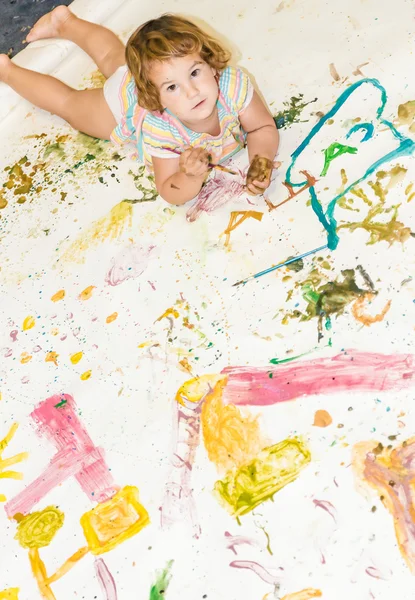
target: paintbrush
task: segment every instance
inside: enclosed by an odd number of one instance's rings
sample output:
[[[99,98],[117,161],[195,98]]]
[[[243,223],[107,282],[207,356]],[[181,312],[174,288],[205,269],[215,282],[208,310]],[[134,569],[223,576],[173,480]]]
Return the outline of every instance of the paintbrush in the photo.
[[[237,175],[238,174],[234,171],[230,169],[219,164],[216,164],[209,162],[208,165],[210,168],[214,168],[233,175]],[[163,150],[169,151],[175,154],[180,156],[182,154],[179,150],[166,147],[162,147]]]
[[[253,275],[252,275],[245,279],[237,282],[232,285],[234,286],[238,286],[246,283],[251,280],[253,280],[262,276],[292,263],[300,260],[310,255],[326,249],[329,246],[325,245],[318,248],[309,251],[301,255],[288,259],[285,261],[269,268]]]

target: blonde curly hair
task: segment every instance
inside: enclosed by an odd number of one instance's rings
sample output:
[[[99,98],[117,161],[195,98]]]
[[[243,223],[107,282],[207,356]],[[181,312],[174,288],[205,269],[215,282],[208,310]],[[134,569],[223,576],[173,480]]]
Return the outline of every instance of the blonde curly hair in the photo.
[[[157,61],[163,62],[175,57],[183,57],[193,53],[198,53],[209,66],[220,72],[226,67],[230,59],[230,52],[211,36],[202,31],[199,27],[190,21],[177,15],[165,14],[158,18],[148,21],[137,29],[129,38],[126,48],[126,59],[128,67],[134,78],[137,87],[140,106],[152,111],[164,111],[160,101],[159,91],[150,78],[152,64]]]

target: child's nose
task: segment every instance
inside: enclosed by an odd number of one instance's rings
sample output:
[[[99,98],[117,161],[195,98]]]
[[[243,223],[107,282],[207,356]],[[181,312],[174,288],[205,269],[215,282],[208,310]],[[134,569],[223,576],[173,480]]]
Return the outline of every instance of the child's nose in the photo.
[[[186,92],[188,98],[191,99],[197,96],[199,92],[198,88],[194,83],[190,83],[187,87]]]

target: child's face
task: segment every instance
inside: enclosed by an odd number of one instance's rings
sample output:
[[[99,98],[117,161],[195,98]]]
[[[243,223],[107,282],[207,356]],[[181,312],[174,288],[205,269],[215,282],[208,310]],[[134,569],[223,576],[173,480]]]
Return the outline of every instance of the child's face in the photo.
[[[184,57],[178,57],[164,62],[154,63],[151,72],[151,79],[158,89],[162,106],[170,111],[186,124],[192,125],[203,121],[213,114],[218,96],[218,84],[216,78],[216,71],[203,61],[199,54],[191,54]]]

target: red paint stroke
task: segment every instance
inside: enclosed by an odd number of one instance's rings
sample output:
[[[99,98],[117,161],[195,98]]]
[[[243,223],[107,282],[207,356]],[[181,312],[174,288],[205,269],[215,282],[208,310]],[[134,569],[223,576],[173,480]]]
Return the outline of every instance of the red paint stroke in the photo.
[[[96,558],[95,561],[95,568],[97,576],[103,591],[106,596],[106,600],[118,600],[117,591],[115,581],[105,562],[102,558]]]
[[[287,189],[290,195],[285,200],[281,202],[276,205],[273,204],[269,199],[265,198],[266,203],[270,211],[274,210],[280,207],[285,204],[289,201],[316,184],[317,180],[311,175],[306,171],[300,171],[306,178],[307,183],[300,189],[296,188],[296,192],[291,184],[287,182],[283,182],[283,184]]]
[[[96,447],[78,417],[73,397],[67,394],[57,394],[43,401],[30,415],[36,423],[39,435],[48,439],[55,447],[57,451],[44,471],[28,486],[19,494],[5,505],[6,514],[11,517],[18,513],[26,514],[30,512],[33,507],[53,489],[70,477],[75,477],[82,489],[91,500],[98,502],[102,502],[112,497],[118,489],[105,461],[103,449]],[[56,408],[57,403],[62,406]]]
[[[105,279],[106,283],[111,286],[117,286],[129,279],[138,278],[148,267],[150,255],[155,246],[149,246],[148,248],[144,248],[135,246],[129,246],[122,249],[113,259],[109,270]]]
[[[272,585],[277,586],[281,585],[281,577],[279,576],[273,575],[262,566],[254,561],[234,561],[230,563],[230,566],[234,568],[245,569],[250,569],[259,577],[265,582]]]
[[[215,172],[214,176],[206,182],[205,186],[201,190],[194,205],[186,212],[186,217],[189,222],[193,222],[204,212],[209,213],[214,211],[231,201],[237,199],[246,193],[245,180],[245,175],[238,169],[240,177],[229,177],[229,175],[219,172]]]
[[[226,531],[224,534],[227,539],[226,544],[227,549],[231,550],[236,556],[237,554],[235,547],[239,545],[245,545],[256,546],[262,548],[262,547],[256,540],[243,536],[233,536],[230,532]]]
[[[313,502],[316,507],[320,507],[321,508],[325,511],[333,518],[334,522],[336,522],[336,510],[334,506],[328,501],[323,500],[313,499]]]
[[[410,387],[414,382],[414,355],[405,354],[389,355],[348,350],[333,357],[301,361],[269,367],[227,367],[221,372],[229,378],[222,394],[225,403],[239,405],[254,405],[265,406],[293,400],[300,397],[333,392],[350,391],[360,392],[398,390]]]
[[[191,474],[195,458],[196,451],[200,441],[200,420],[201,404],[186,403],[183,407],[176,402],[174,404],[173,427],[174,438],[173,445],[174,449],[171,462],[172,468],[169,479],[166,485],[162,504],[160,508],[161,526],[165,529],[178,522],[190,517],[194,538],[200,538],[201,530],[198,520],[196,507],[191,484]]]

